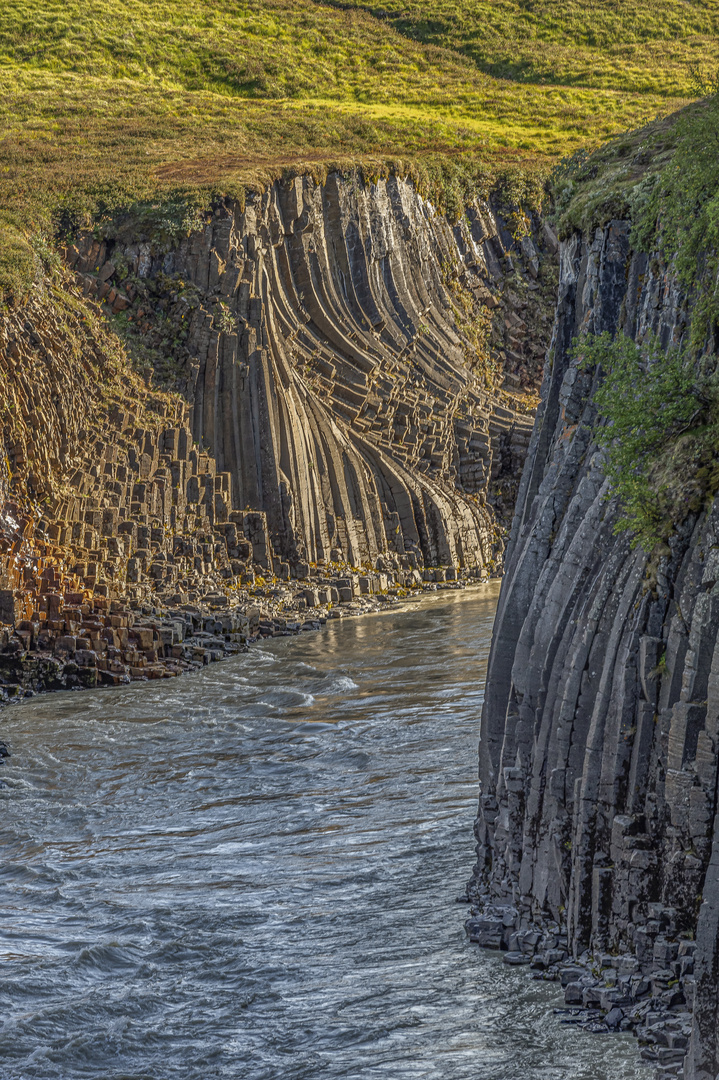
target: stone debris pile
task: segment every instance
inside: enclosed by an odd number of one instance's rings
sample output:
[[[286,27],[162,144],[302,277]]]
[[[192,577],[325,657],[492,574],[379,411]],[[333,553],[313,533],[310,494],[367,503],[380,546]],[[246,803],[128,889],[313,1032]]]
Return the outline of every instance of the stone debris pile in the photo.
[[[407,597],[439,589],[463,589],[470,576],[453,568],[366,570],[360,573],[345,567],[306,567],[302,580],[284,581],[278,578],[240,591],[231,597],[221,592],[208,593],[198,602],[189,602],[186,593],[178,592],[165,603],[121,600],[81,593],[53,591],[56,579],[48,575],[39,594],[32,594],[35,608],[12,625],[0,627],[0,700],[7,702],[44,691],[115,686],[137,681],[175,677],[240,653],[259,639],[317,630],[333,619],[381,611]],[[16,600],[12,591],[0,590],[0,610],[11,610]]]
[[[484,948],[501,950],[504,964],[526,965],[535,979],[562,983],[566,1007],[554,1010],[562,1023],[577,1025],[597,1035],[620,1030],[633,1032],[642,1046],[641,1059],[654,1066],[656,1080],[666,1080],[683,1076],[683,1064],[690,1037],[695,987],[694,976],[695,941],[687,934],[678,932],[676,910],[650,903],[649,920],[635,935],[635,949],[610,953],[583,952],[575,959],[571,957],[566,930],[557,923],[524,920],[515,906],[489,903],[474,907],[465,927],[470,940]]]
[[[100,597],[88,599],[82,594],[44,594],[37,617],[19,621],[15,627],[0,630],[0,694],[7,700],[46,690],[77,689],[120,685],[131,681],[174,677],[245,649],[256,615],[250,610],[216,608],[212,596],[201,606],[185,604],[176,608],[149,608]]]

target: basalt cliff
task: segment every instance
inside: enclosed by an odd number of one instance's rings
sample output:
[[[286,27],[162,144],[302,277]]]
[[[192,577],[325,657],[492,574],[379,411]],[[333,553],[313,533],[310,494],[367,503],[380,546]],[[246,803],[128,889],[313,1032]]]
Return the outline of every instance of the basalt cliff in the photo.
[[[333,174],[321,183],[305,175],[240,199],[220,199],[180,231],[155,208],[153,218],[127,212],[71,236],[29,300],[6,310],[0,321],[4,459],[1,479],[0,594],[5,692],[176,674],[247,633],[249,604],[254,632],[278,633],[309,608],[340,608],[365,593],[385,595],[468,576],[485,577],[502,567],[504,522],[509,520],[529,439],[556,286],[556,236],[535,216],[510,233],[497,201],[474,200],[453,225],[406,181],[392,177],[372,183]],[[218,623],[218,609],[241,609],[239,619]],[[195,633],[192,651],[184,644],[187,628]]]
[[[572,340],[583,333],[622,332],[640,342],[655,333],[665,346],[685,340],[693,298],[678,283],[673,267],[636,250],[629,220],[614,220],[590,235],[575,233],[562,242],[558,305],[539,409],[518,496],[495,627],[481,728],[481,801],[476,827],[478,861],[470,891],[478,903],[467,930],[478,943],[508,949],[508,961],[531,963],[539,976],[561,978],[569,1011],[567,1018],[600,1031],[634,1029],[659,1075],[714,1080],[719,1074],[719,820],[717,802],[719,730],[719,500],[681,522],[659,567],[616,526],[621,511],[609,488],[597,442],[596,373],[573,358]],[[714,352],[711,336],[704,350]]]

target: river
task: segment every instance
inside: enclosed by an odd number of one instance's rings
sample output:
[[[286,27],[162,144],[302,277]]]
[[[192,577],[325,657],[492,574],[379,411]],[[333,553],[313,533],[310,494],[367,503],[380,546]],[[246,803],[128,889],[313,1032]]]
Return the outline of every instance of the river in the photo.
[[[187,677],[105,691],[50,695],[4,711],[1,733],[12,749],[0,796],[0,818],[4,856],[1,870],[0,1077],[9,1078],[321,1080],[647,1080],[631,1036],[594,1036],[560,1024],[550,1010],[561,1001],[556,989],[468,943],[462,930],[468,908],[455,902],[472,870],[479,714],[498,586],[441,594],[407,610],[329,623],[324,631],[264,642],[245,655]]]

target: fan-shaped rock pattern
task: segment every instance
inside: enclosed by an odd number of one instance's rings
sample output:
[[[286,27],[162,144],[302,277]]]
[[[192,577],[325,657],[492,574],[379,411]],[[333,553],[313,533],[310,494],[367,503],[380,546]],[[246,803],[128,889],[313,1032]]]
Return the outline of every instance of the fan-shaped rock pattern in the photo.
[[[153,333],[153,306],[142,286],[166,285],[168,316],[187,329],[176,384],[190,403],[193,436],[232,478],[233,503],[265,512],[274,551],[288,561],[342,558],[356,565],[385,552],[408,558],[411,565],[492,566],[501,556],[494,513],[486,502],[518,478],[531,429],[531,399],[525,390],[535,384],[542,345],[520,340],[535,312],[539,314],[552,281],[543,282],[540,246],[550,257],[554,241],[549,231],[518,246],[488,205],[474,205],[462,225],[452,228],[409,184],[395,178],[369,186],[333,175],[322,186],[305,177],[275,186],[243,207],[225,202],[206,225],[172,250],[138,242],[126,231],[116,243],[81,247],[72,260],[88,292],[116,305],[116,295],[147,334]],[[491,309],[498,309],[496,323],[517,350],[495,352],[495,363],[506,366],[510,381],[504,390],[488,390],[482,355],[473,349],[462,320],[470,318],[489,332]],[[524,319],[508,308],[501,295],[509,273],[523,291]],[[135,281],[125,292],[114,290],[120,264]],[[452,288],[461,291],[462,311]]]

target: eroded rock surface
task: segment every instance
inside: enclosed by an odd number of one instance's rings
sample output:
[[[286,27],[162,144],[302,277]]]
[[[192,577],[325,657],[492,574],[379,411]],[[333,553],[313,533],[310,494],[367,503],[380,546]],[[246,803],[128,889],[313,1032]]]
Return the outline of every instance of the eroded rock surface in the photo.
[[[26,653],[55,655],[56,637],[76,638],[70,652],[94,653],[102,682],[169,672],[191,661],[180,641],[155,639],[142,651],[115,640],[117,627],[182,609],[202,620],[224,596],[241,622],[264,589],[295,583],[267,616],[293,621],[301,615],[304,587],[328,593],[320,608],[353,602],[347,580],[384,581],[367,593],[382,595],[498,572],[504,549],[503,524],[514,498],[528,442],[554,282],[556,238],[537,220],[516,239],[488,203],[471,204],[462,223],[453,227],[407,184],[395,178],[370,185],[332,175],[322,186],[307,178],[279,184],[241,204],[224,200],[180,241],[129,218],[105,237],[99,228],[65,250],[66,269],[43,281],[29,302],[0,316],[0,359],[5,457],[0,473],[0,616],[9,663],[6,684],[34,689],[40,683],[17,664]]]
[[[343,558],[356,565],[386,551],[409,557],[411,564],[483,566],[499,556],[493,503],[501,514],[510,510],[529,438],[533,403],[550,324],[530,342],[526,320],[542,317],[553,283],[530,236],[517,244],[488,205],[469,207],[467,220],[455,229],[407,184],[394,178],[367,186],[332,175],[324,186],[302,177],[276,186],[244,207],[225,203],[205,227],[175,247],[127,241],[128,225],[113,242],[82,245],[70,258],[86,291],[125,313],[174,365],[172,381],[189,403],[193,438],[216,457],[218,470],[230,474],[234,504],[264,511],[275,553],[287,560]],[[495,311],[495,349],[477,347],[477,335],[490,336]],[[539,230],[547,265],[551,267],[551,236]],[[502,389],[489,366],[507,371]],[[161,323],[168,321],[179,330],[174,342]],[[122,273],[124,294],[112,284]]]
[[[477,823],[478,863],[470,890],[483,908],[467,926],[478,940],[498,938],[556,976],[564,964],[567,1001],[581,1021],[635,1028],[660,1075],[712,1080],[718,1075],[719,863],[717,832],[719,617],[719,501],[681,526],[658,576],[650,583],[645,553],[631,547],[626,533],[614,534],[619,508],[610,498],[595,441],[594,375],[569,358],[571,340],[582,330],[624,332],[638,339],[651,330],[666,344],[681,340],[688,321],[687,299],[666,268],[631,250],[628,222],[616,221],[589,241],[576,236],[562,245],[558,309],[542,395],[511,535],[493,642],[481,732],[481,801]],[[573,970],[566,964],[581,956],[585,964]]]

